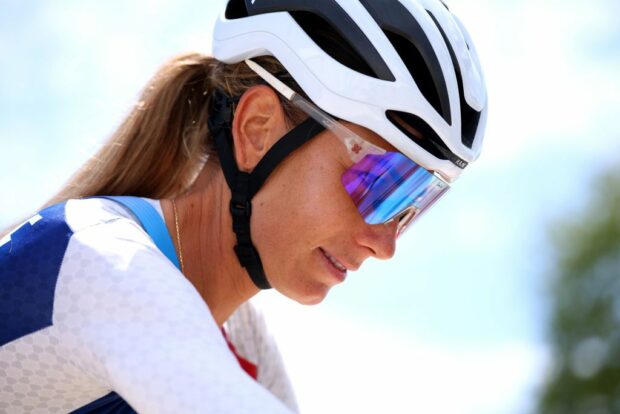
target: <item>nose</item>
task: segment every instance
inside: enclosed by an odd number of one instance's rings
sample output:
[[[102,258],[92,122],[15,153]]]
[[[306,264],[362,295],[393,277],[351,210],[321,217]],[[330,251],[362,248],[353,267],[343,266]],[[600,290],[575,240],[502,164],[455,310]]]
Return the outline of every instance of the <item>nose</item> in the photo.
[[[372,252],[371,255],[380,259],[388,259],[392,258],[394,254],[398,228],[398,220],[393,220],[383,224],[365,225],[365,228],[358,238],[358,242],[368,248]]]

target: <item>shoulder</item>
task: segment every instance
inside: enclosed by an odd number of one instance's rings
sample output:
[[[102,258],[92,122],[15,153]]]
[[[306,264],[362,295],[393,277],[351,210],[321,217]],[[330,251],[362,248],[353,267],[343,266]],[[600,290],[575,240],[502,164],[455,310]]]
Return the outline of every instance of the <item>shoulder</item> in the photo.
[[[136,318],[146,323],[145,316],[154,323],[161,324],[178,316],[180,312],[198,313],[202,316],[209,315],[208,309],[192,285],[155,245],[148,235],[125,208],[109,200],[92,199],[66,203],[66,222],[74,231],[68,245],[59,275],[56,298],[81,298],[82,303],[88,304],[89,309],[82,309],[86,315],[104,317],[108,326],[112,326],[116,316],[121,320]],[[62,305],[55,314],[59,321],[76,318],[75,300],[66,300],[73,307],[64,314]]]
[[[118,203],[108,199],[100,198],[88,198],[86,199],[73,199],[69,200],[64,203],[64,220],[74,234],[92,230],[108,231],[106,233],[111,236],[115,234],[113,230],[125,230],[117,236],[124,237],[130,234],[134,238],[144,241],[148,240],[149,238],[136,219],[130,211]],[[112,225],[117,225],[113,227],[108,227]]]
[[[208,308],[195,289],[176,267],[159,251],[150,238],[128,212],[111,201],[94,199],[69,201],[66,207],[66,221],[74,232],[69,242],[59,274],[55,298],[54,322],[69,341],[91,350],[106,360],[123,360],[139,358],[140,350],[160,348],[175,341],[179,337],[187,337],[199,332],[205,332],[204,339],[213,338],[217,342],[220,335]]]
[[[114,276],[131,274],[133,279],[139,279],[147,274],[149,278],[166,279],[173,275],[172,279],[179,279],[186,282],[178,270],[157,247],[147,233],[129,211],[112,200],[96,199],[68,200],[65,209],[65,221],[73,233],[66,252],[62,270],[72,273],[86,272],[91,279],[104,272],[107,282],[115,283]]]
[[[110,201],[96,199],[72,200],[43,209],[0,241],[0,287],[8,300],[0,304],[0,313],[11,321],[12,329],[0,329],[0,343],[5,343],[61,321],[62,310],[79,302],[91,301],[110,296],[115,292],[126,294],[132,288],[128,281],[144,285],[144,278],[151,275],[161,280],[170,280],[178,286],[176,290],[183,290],[192,294],[192,289],[176,269],[156,248],[148,236],[126,211],[121,210]],[[130,274],[133,278],[123,278]]]

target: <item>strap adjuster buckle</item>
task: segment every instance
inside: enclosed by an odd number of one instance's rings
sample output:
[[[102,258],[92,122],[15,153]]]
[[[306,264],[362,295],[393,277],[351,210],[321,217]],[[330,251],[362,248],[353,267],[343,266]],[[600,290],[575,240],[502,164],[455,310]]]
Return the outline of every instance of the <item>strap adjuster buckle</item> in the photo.
[[[230,205],[230,211],[233,217],[245,217],[250,218],[252,210],[252,206],[250,201],[240,202],[236,202],[233,200],[231,200]]]

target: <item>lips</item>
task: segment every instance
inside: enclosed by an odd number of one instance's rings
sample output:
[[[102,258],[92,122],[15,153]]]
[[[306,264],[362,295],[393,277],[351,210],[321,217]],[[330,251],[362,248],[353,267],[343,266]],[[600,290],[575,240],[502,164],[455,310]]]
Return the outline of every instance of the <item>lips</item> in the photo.
[[[342,272],[346,272],[347,270],[348,269],[333,256],[323,249],[321,247],[321,250],[323,254],[331,263],[335,267]]]
[[[322,248],[319,248],[323,262],[325,267],[329,272],[337,283],[342,283],[346,279],[349,266],[345,265],[339,260],[328,252]]]

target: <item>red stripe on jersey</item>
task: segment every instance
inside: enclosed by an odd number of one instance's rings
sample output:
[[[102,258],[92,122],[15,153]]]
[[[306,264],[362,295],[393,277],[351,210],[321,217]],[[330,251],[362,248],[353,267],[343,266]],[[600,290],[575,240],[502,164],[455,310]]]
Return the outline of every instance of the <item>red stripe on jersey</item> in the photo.
[[[258,366],[241,356],[237,353],[236,349],[229,339],[223,327],[222,329],[222,333],[232,353],[234,354],[243,370],[255,380],[257,380],[258,372]]]

